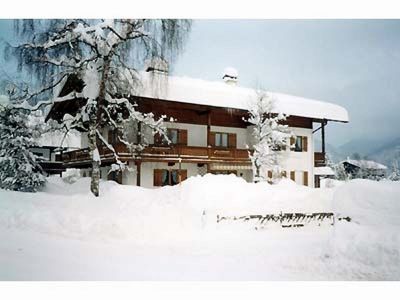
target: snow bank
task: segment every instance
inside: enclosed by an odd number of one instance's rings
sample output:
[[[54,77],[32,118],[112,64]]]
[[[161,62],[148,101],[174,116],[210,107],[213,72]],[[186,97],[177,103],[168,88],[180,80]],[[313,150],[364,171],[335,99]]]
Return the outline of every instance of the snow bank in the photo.
[[[386,228],[389,226],[400,228],[400,182],[384,181],[380,182],[362,179],[355,179],[335,189],[333,207],[335,212],[342,215],[351,216],[352,220],[358,224],[365,226],[382,227]]]
[[[14,278],[24,278],[25,265],[31,266],[31,273],[35,278],[102,279],[155,279],[303,279],[400,279],[400,260],[399,205],[400,183],[353,180],[336,187],[327,189],[313,189],[297,185],[287,179],[276,185],[247,183],[234,175],[207,175],[203,177],[191,177],[178,186],[149,189],[131,186],[123,186],[111,181],[101,181],[101,197],[95,198],[89,192],[89,178],[82,178],[72,184],[65,183],[61,178],[51,177],[45,191],[33,194],[0,190],[0,239],[15,240],[12,245],[0,245],[0,263],[6,264],[11,271],[0,271],[0,278],[16,272]],[[333,211],[340,216],[351,216],[352,222],[338,221],[334,227],[311,226],[293,229],[271,228],[255,231],[254,228],[227,223],[222,226],[216,224],[216,215],[239,215],[281,212],[326,212]],[[42,263],[39,271],[34,268],[32,257],[37,257]],[[18,243],[27,253],[21,262],[21,253],[14,249]],[[67,262],[64,266],[54,265],[54,261]],[[1,258],[2,253],[10,255],[10,259]],[[39,240],[43,246],[32,246]],[[55,250],[62,244],[62,250]],[[110,255],[110,260],[103,260]]]
[[[148,241],[153,240],[184,239],[203,228],[205,223],[214,226],[217,216],[242,216],[250,214],[264,214],[286,212],[299,212],[306,213],[335,211],[338,215],[351,217],[357,224],[383,226],[400,226],[398,215],[400,211],[400,204],[397,200],[400,190],[400,183],[378,183],[365,180],[355,180],[336,188],[328,189],[314,189],[297,185],[289,180],[283,180],[277,185],[247,183],[241,178],[231,175],[209,175],[192,177],[177,186],[154,189],[119,185],[111,181],[102,181],[100,186],[101,196],[96,198],[89,193],[89,178],[81,178],[76,183],[70,184],[57,177],[51,177],[45,190],[36,194],[22,193],[0,190],[0,227],[19,228],[78,238],[98,238],[102,239],[127,238]]]
[[[239,216],[264,213],[331,211],[331,204],[328,193],[304,187],[298,186],[289,180],[282,181],[279,185],[259,184],[248,183],[233,175],[213,175],[209,174],[203,177],[191,177],[179,186],[148,189],[139,187],[119,185],[111,181],[102,181],[100,186],[101,196],[97,199],[89,193],[89,178],[81,178],[76,183],[70,184],[57,177],[51,177],[45,191],[34,194],[0,191],[0,227],[19,228],[83,239],[119,239],[124,238],[139,240],[145,242],[186,239],[203,228],[206,223],[215,225],[217,216]]]

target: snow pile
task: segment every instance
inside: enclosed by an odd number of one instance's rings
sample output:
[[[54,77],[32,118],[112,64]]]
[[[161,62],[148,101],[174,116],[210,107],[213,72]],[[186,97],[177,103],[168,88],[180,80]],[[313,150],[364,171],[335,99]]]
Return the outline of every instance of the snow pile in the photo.
[[[80,174],[80,170],[78,169],[69,168],[65,170],[67,171],[62,172],[62,177],[63,181],[70,184],[74,183],[81,177]]]
[[[19,228],[79,238],[111,239],[118,238],[141,240],[148,242],[157,240],[186,239],[206,226],[215,229],[217,216],[242,216],[252,214],[273,214],[299,212],[306,213],[335,211],[338,215],[349,216],[358,224],[365,226],[380,224],[398,226],[400,223],[396,215],[400,212],[400,206],[395,201],[400,190],[400,184],[392,183],[379,183],[356,180],[337,188],[327,189],[314,189],[297,185],[289,180],[282,180],[277,186],[266,183],[253,184],[233,175],[208,175],[188,178],[179,186],[148,189],[132,186],[123,186],[111,181],[102,181],[100,186],[101,196],[97,199],[89,193],[89,178],[80,178],[76,183],[70,184],[57,177],[51,177],[45,191],[34,194],[26,194],[0,190],[0,227]]]
[[[342,279],[400,279],[400,262],[399,205],[400,183],[383,181],[353,180],[336,187],[327,189],[313,189],[297,185],[289,180],[283,180],[280,184],[271,186],[265,183],[251,184],[233,175],[208,175],[201,177],[191,177],[178,186],[149,189],[131,186],[123,186],[111,181],[101,181],[101,197],[95,198],[89,192],[89,178],[82,178],[73,184],[67,184],[59,177],[51,177],[45,191],[33,194],[0,190],[0,239],[9,241],[0,245],[0,265],[7,266],[0,269],[0,278],[29,279],[143,279],[251,279],[255,280],[276,279]],[[303,228],[285,229],[274,227],[256,231],[245,223],[216,223],[216,215],[239,216],[250,214],[278,213],[282,212],[334,212],[338,216],[350,216],[352,222],[337,221],[335,226],[308,226]]]
[[[387,228],[388,226],[400,228],[400,182],[384,181],[380,182],[362,179],[355,179],[339,187],[335,190],[333,207],[336,212],[347,216],[351,216],[353,222],[366,226],[371,226],[375,228]]]

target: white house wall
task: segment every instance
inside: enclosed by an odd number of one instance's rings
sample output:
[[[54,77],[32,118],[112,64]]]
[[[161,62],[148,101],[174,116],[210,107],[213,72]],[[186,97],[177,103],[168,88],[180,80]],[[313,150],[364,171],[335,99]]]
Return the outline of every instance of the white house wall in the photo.
[[[308,139],[308,147],[307,152],[298,152],[290,151],[288,146],[287,151],[283,152],[281,161],[282,169],[286,171],[288,179],[290,177],[290,172],[295,170],[295,181],[299,184],[303,184],[303,177],[304,171],[308,171],[308,185],[314,187],[314,146],[312,129],[291,127],[292,133],[299,136],[306,136]],[[166,122],[166,128],[188,129],[188,146],[207,147],[207,126],[173,122]],[[211,126],[211,131],[233,133],[237,134],[237,149],[246,149],[246,145],[250,146],[254,144],[252,137],[252,127],[244,128],[238,128],[215,126]],[[141,176],[141,186],[150,188],[153,187],[153,169],[178,169],[178,163],[172,167],[168,167],[167,163],[156,162],[154,163],[142,163]],[[124,171],[122,180],[123,184],[136,185],[136,166],[130,165],[131,172]],[[181,169],[186,169],[188,173],[188,177],[198,175],[198,171],[197,164],[182,163]],[[239,170],[237,174],[241,174],[244,179],[250,182],[252,179],[252,175],[251,171]],[[150,128],[145,128],[145,135],[151,145],[154,141]],[[87,135],[82,133],[82,145],[87,147]],[[106,168],[102,168],[102,178],[107,180],[107,173]],[[107,140],[108,130],[103,130],[103,136]]]
[[[295,171],[295,181],[299,184],[303,184],[303,172],[306,171],[308,172],[308,185],[312,187],[314,186],[314,153],[313,138],[312,129],[299,128],[291,127],[292,133],[299,136],[306,136],[308,140],[307,146],[308,146],[307,152],[298,152],[287,150],[285,154],[286,154],[286,158],[282,159],[282,167],[287,173],[287,177],[291,178],[290,177],[290,171]]]

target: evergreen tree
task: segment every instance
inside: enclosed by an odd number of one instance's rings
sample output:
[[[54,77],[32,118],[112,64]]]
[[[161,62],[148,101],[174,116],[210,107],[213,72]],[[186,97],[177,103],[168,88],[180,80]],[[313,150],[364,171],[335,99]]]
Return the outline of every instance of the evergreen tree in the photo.
[[[267,180],[267,170],[271,170],[273,179],[280,176],[280,165],[281,153],[286,147],[287,141],[291,136],[287,125],[283,125],[282,122],[285,121],[287,116],[281,113],[274,113],[274,100],[267,92],[257,91],[257,97],[248,109],[249,113],[249,117],[246,121],[254,126],[252,134],[254,139],[253,153],[249,153],[253,168],[253,181],[256,182]]]
[[[343,163],[339,163],[335,165],[334,165],[333,169],[335,173],[335,179],[343,181],[346,181],[350,179],[350,176],[346,171],[344,167]]]
[[[388,177],[389,180],[394,181],[400,181],[400,172],[397,160],[394,160],[392,166],[392,172]]]
[[[19,109],[14,109],[11,105],[3,106],[0,105],[0,188],[17,191],[30,192],[35,192],[45,184],[45,178],[42,174],[42,169],[39,164],[35,155],[29,149],[37,145],[32,136],[32,130],[26,125],[27,115]]]

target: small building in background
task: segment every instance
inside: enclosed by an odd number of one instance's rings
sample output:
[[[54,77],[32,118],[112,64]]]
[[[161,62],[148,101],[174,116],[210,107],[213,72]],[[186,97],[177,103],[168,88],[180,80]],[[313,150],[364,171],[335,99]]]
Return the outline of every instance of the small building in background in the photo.
[[[357,160],[349,158],[339,163],[343,165],[343,166],[346,173],[352,178],[356,178],[373,179],[378,180],[384,178],[386,174],[388,168],[384,165],[370,160]]]

